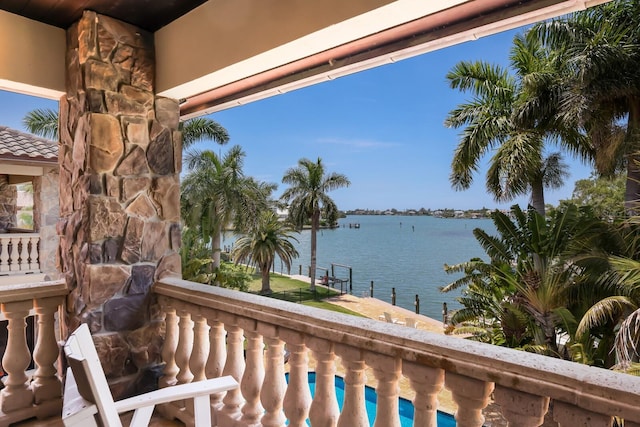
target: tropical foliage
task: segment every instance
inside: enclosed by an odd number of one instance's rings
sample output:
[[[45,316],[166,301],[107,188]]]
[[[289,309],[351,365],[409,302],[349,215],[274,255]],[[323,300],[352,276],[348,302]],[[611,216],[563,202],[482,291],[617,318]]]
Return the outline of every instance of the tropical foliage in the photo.
[[[246,269],[235,265],[229,262],[222,262],[218,268],[213,268],[213,261],[210,255],[210,250],[204,242],[204,239],[192,229],[186,227],[183,231],[183,239],[180,251],[182,262],[182,271],[183,279],[210,285],[217,285],[223,287],[237,289],[241,291],[247,291],[252,277],[247,273]]]
[[[233,226],[237,232],[241,232],[251,229],[262,210],[267,209],[269,205],[269,197],[275,186],[258,182],[252,178],[245,176],[243,171],[244,151],[238,146],[233,146],[222,158],[212,151],[191,151],[185,158],[189,171],[182,181],[181,190],[181,214],[186,225],[198,231],[210,248],[213,269],[220,267],[220,257],[222,233],[226,227]]]
[[[561,201],[561,205],[567,204],[574,204],[580,206],[590,206],[598,217],[609,220],[613,220],[624,216],[624,197],[626,176],[620,173],[610,177],[599,177],[594,174],[589,178],[576,181],[571,199]]]
[[[261,294],[270,294],[270,271],[277,256],[282,262],[289,271],[293,260],[298,254],[291,240],[298,241],[293,235],[293,231],[288,224],[281,222],[275,212],[266,210],[261,213],[257,222],[247,234],[236,241],[231,254],[236,263],[244,263],[256,265],[260,271],[262,279],[262,285]]]
[[[491,215],[498,234],[493,236],[480,229],[474,230],[474,234],[490,260],[474,259],[461,264],[444,267],[449,273],[463,273],[462,277],[443,288],[444,293],[463,287],[462,295],[459,299],[464,308],[453,315],[452,320],[460,332],[473,334],[477,339],[511,347],[520,348],[560,357],[562,353],[559,345],[558,332],[572,336],[577,323],[576,314],[580,315],[582,302],[573,298],[593,286],[593,276],[599,267],[597,263],[587,264],[578,256],[599,253],[603,244],[600,237],[608,231],[607,224],[597,219],[589,209],[572,206],[557,210],[552,217],[545,219],[532,208],[525,212],[515,205],[509,215],[496,211]]]
[[[445,121],[445,126],[463,129],[452,162],[451,182],[454,188],[459,190],[468,189],[483,157],[493,151],[486,177],[486,189],[499,201],[509,201],[519,195],[530,194],[532,206],[543,216],[545,211],[544,188],[558,188],[567,176],[567,168],[559,153],[546,154],[545,146],[551,142],[558,142],[573,154],[588,158],[590,150],[587,140],[571,122],[555,119],[556,99],[549,95],[565,71],[555,55],[541,45],[535,38],[518,35],[514,39],[509,65],[513,71],[481,61],[473,62],[461,61],[447,75],[451,88],[471,93],[471,100],[450,111]],[[531,85],[532,76],[537,76],[536,85]]]
[[[288,169],[283,176],[282,183],[290,185],[282,194],[281,199],[288,204],[289,212],[289,220],[296,226],[301,228],[307,220],[311,219],[311,254],[310,269],[311,289],[315,290],[317,236],[321,216],[328,218],[337,218],[337,206],[327,193],[333,190],[350,186],[350,181],[345,175],[336,173],[327,173],[320,157],[315,162],[304,158],[299,160],[297,167]]]
[[[540,39],[549,50],[554,51],[571,72],[565,75],[562,85],[557,92],[559,100],[558,118],[578,124],[588,134],[594,147],[595,164],[600,173],[611,174],[623,166],[627,171],[625,198],[627,213],[635,214],[635,203],[640,197],[640,48],[640,0],[618,0],[595,7],[535,26],[531,33]]]
[[[58,114],[55,110],[49,109],[37,109],[29,112],[27,114],[23,119],[23,124],[28,131],[36,135],[53,140],[58,140]]]

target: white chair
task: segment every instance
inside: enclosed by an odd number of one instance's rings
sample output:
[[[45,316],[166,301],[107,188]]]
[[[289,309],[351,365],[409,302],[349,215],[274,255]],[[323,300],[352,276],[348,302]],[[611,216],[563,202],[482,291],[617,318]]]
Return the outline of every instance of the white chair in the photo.
[[[406,317],[405,320],[406,326],[414,328],[416,328],[418,327],[418,323],[417,319],[410,317]]]
[[[384,316],[386,321],[389,323],[397,324],[400,325],[404,325],[405,323],[397,319],[393,318],[392,317],[388,312],[384,312]]]
[[[155,405],[185,399],[193,399],[195,427],[211,427],[210,394],[226,391],[237,388],[239,384],[230,376],[223,377],[173,386],[114,402],[87,324],[82,324],[67,340],[64,349],[70,367],[67,371],[62,419],[65,426],[87,427],[100,425],[104,427],[123,427],[118,414],[135,411],[129,427],[141,427],[149,424]],[[100,422],[95,422],[97,417]]]

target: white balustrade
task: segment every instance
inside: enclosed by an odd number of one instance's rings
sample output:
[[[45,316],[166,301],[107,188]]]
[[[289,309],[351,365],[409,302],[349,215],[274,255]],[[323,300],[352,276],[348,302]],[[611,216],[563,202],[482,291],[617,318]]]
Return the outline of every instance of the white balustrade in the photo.
[[[39,254],[39,249],[40,235],[37,233],[11,233],[7,234],[0,234],[0,275],[7,275],[36,273],[40,273]]]
[[[370,427],[365,401],[365,387],[367,379],[365,372],[364,350],[340,344],[336,346],[336,352],[341,358],[346,371],[344,379],[344,401],[342,410],[338,422],[338,427]]]
[[[223,372],[223,376],[230,375],[240,383],[243,375],[245,366],[244,355],[244,346],[243,331],[237,324],[237,318],[229,315],[225,322],[225,328],[227,332],[227,357]],[[237,388],[226,393],[223,399],[223,407],[217,415],[217,419],[219,427],[233,427],[242,416],[241,407],[244,402],[240,389]]]
[[[369,366],[373,367],[374,374],[378,382],[376,390],[377,394],[376,416],[373,427],[400,427],[399,406],[399,388],[398,384],[401,373],[401,363],[400,359],[381,355],[372,355],[370,358]]]
[[[335,374],[336,370],[335,361],[334,344],[330,341],[312,337],[308,339],[307,345],[312,351],[316,361],[315,384],[315,392],[310,409],[309,418],[313,426],[322,427],[336,427],[340,413],[335,390]]]
[[[56,327],[56,314],[62,306],[68,292],[64,281],[6,285],[0,288],[0,320],[6,320],[8,332],[6,346],[2,355],[2,367],[7,377],[3,380],[5,386],[0,393],[0,425],[7,425],[35,417],[41,419],[60,414],[62,409],[61,388],[57,363],[59,354],[57,341],[60,337],[60,332]],[[27,316],[36,316],[34,336],[35,340],[32,354],[27,341]],[[32,375],[27,375],[27,370],[33,359],[35,370]]]
[[[206,378],[216,378],[221,377],[227,356],[226,345],[226,332],[223,323],[218,321],[211,316],[210,321],[209,341],[210,339],[210,350],[205,369]],[[217,393],[210,396],[212,411],[212,419],[217,425],[217,413],[223,406],[222,400],[225,393]]]
[[[40,419],[56,415],[61,407],[62,387],[56,367],[56,362],[59,354],[56,337],[55,324],[55,316],[61,302],[59,297],[37,298],[34,303],[38,326],[37,331],[38,338],[35,345],[33,357],[36,368],[31,386],[34,396],[34,402],[37,407],[37,414]]]
[[[309,408],[312,400],[308,380],[308,364],[307,349],[305,345],[305,339],[303,334],[288,330],[284,330],[279,333],[285,342],[287,350],[289,353],[289,380],[283,403],[284,412],[289,421],[289,425],[293,427],[306,427],[306,421],[308,417]]]
[[[246,342],[246,365],[240,385],[241,391],[245,401],[241,411],[242,413],[240,424],[247,426],[261,426],[260,420],[264,411],[260,401],[260,394],[265,375],[264,364],[264,347],[262,335],[255,330],[256,322],[248,319],[240,319],[239,323],[244,331]]]
[[[349,316],[239,292],[175,279],[162,279],[153,286],[167,317],[167,339],[164,346],[174,347],[179,339],[172,334],[193,333],[168,323],[174,306],[192,315],[198,325],[198,315],[204,316],[208,321],[210,347],[204,372],[207,377],[230,374],[240,381],[241,387],[236,391],[212,398],[212,405],[217,415],[217,425],[281,427],[287,425],[304,425],[306,417],[314,427],[369,427],[369,419],[365,407],[366,368],[372,368],[378,399],[378,411],[373,421],[376,426],[398,426],[398,382],[404,375],[415,393],[414,426],[436,427],[438,394],[446,386],[457,405],[456,418],[458,427],[480,427],[484,420],[483,411],[492,397],[511,427],[539,426],[553,401],[553,418],[561,426],[610,426],[613,416],[625,419],[625,426],[640,426],[640,378],[529,353],[484,344],[377,321]],[[342,413],[338,408],[334,383],[337,355],[344,374],[344,399]],[[310,400],[306,372],[315,367],[315,396]],[[175,370],[171,363],[172,351],[165,348],[163,352],[167,366],[165,376],[170,380]],[[194,349],[191,356],[199,358],[189,366],[197,377],[204,356]],[[289,385],[285,381],[285,342],[289,353]],[[207,347],[196,344],[203,331],[197,326],[194,346],[205,352]],[[307,363],[309,349],[314,360],[313,365]]]
[[[267,347],[265,358],[265,376],[260,397],[262,405],[266,410],[261,420],[262,425],[266,427],[281,427],[285,425],[286,418],[283,411],[283,403],[286,386],[284,371],[284,342],[279,338],[276,326],[266,325],[258,325],[258,329],[262,334]]]
[[[510,426],[525,427],[536,427],[542,424],[549,405],[549,397],[538,396],[500,386],[497,386],[494,391],[494,398],[496,403],[501,407],[503,417],[508,421]]]
[[[163,375],[159,380],[159,386],[162,388],[177,384],[177,376],[179,369],[175,361],[176,350],[178,345],[178,322],[175,308],[171,306],[165,306],[164,310],[165,316],[165,324],[166,332],[165,339],[162,350],[162,357],[165,364]]]

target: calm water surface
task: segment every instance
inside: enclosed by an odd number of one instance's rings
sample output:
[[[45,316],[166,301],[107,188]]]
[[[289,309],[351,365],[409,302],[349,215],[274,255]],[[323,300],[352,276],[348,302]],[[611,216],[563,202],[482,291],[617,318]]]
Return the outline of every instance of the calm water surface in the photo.
[[[442,302],[446,302],[451,310],[459,306],[454,300],[457,294],[439,292],[438,288],[451,282],[460,276],[449,275],[444,272],[443,264],[454,264],[467,261],[473,257],[487,257],[472,234],[473,228],[481,228],[490,233],[495,233],[495,227],[490,219],[447,219],[424,216],[364,216],[358,215],[340,219],[338,229],[318,231],[317,254],[317,267],[330,269],[332,263],[351,266],[353,273],[353,294],[359,296],[369,296],[370,282],[374,281],[374,297],[391,303],[392,288],[396,288],[396,304],[413,311],[416,294],[420,300],[420,313],[441,320]],[[301,265],[303,274],[307,274],[310,263],[310,231],[306,230],[297,235],[299,242],[295,245],[301,256],[292,263],[292,274],[297,274]],[[335,266],[335,277],[348,278],[348,269]],[[280,261],[276,261],[275,271],[281,271]],[[360,223],[360,228],[349,228],[349,224]],[[230,244],[231,240],[227,238],[224,244]],[[323,275],[318,271],[317,276]]]

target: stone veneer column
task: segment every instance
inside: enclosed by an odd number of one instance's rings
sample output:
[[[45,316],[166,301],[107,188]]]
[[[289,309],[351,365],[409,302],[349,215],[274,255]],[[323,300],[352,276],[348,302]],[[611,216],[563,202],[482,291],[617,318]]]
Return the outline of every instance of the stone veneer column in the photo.
[[[45,166],[43,175],[34,178],[33,182],[34,206],[34,229],[38,231],[40,237],[39,260],[41,272],[46,274],[52,279],[58,278],[59,272],[56,261],[56,255],[59,242],[56,227],[57,222],[60,217],[59,204],[59,174],[57,168],[46,168]]]
[[[152,34],[111,18],[88,11],[67,32],[67,94],[60,100],[60,220],[58,225],[60,265],[71,290],[68,300],[69,328],[74,329],[80,323],[89,323],[105,372],[116,397],[138,391],[132,387],[144,388],[160,374],[158,367],[162,342],[160,313],[150,290],[154,279],[168,275],[180,276],[179,177],[181,158],[181,135],[178,130],[179,108],[177,101],[154,96],[154,47]]]
[[[0,175],[0,231],[16,226],[16,218],[17,190],[15,186],[9,184],[9,175]]]

